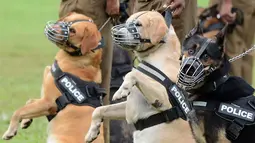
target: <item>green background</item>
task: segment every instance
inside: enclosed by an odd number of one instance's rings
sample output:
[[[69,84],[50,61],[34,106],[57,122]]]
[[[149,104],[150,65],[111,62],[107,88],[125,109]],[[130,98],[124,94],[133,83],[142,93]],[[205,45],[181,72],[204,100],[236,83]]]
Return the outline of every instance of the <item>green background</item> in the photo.
[[[55,55],[58,49],[46,39],[43,33],[45,25],[47,21],[57,19],[59,1],[47,0],[42,0],[38,1],[34,0],[10,0],[6,0],[1,3],[0,14],[0,89],[0,135],[2,135],[8,126],[9,120],[13,112],[18,108],[24,105],[27,100],[31,98],[40,98],[40,90],[42,81],[42,77],[45,66],[53,63]],[[26,130],[19,129],[17,136],[10,141],[6,141],[0,140],[0,143],[43,143],[46,141],[47,131],[47,121],[45,117],[34,120],[34,123]],[[207,0],[199,0],[199,6],[207,6]]]

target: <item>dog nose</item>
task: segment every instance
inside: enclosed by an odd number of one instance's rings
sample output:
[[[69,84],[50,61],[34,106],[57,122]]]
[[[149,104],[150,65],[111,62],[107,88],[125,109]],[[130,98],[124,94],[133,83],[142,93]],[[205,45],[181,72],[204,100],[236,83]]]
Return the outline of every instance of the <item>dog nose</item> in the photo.
[[[62,34],[61,26],[56,24],[57,25],[53,25],[52,27],[52,31],[51,34],[50,32],[51,36],[56,36],[58,34]]]
[[[120,30],[116,32],[117,37],[120,38],[125,38],[126,36],[126,34],[127,36],[129,32],[128,31],[126,28],[120,28],[122,29],[118,29]]]

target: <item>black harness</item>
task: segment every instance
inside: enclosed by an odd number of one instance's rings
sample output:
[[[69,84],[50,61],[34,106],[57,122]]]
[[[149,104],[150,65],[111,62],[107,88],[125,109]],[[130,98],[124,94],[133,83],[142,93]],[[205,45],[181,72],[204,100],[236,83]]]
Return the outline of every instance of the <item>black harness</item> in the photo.
[[[181,118],[184,120],[187,120],[189,114],[192,109],[189,103],[186,99],[183,93],[166,75],[161,71],[152,65],[144,61],[143,61],[138,65],[137,70],[138,70],[162,84],[166,89],[168,94],[169,100],[173,107],[173,108],[167,110],[151,116],[146,119],[142,119],[138,120],[135,124],[136,129],[138,130],[142,130],[149,127],[163,123],[168,123],[176,119]]]
[[[197,110],[207,111],[214,112],[217,116],[226,121],[228,121],[228,124],[226,130],[226,136],[229,140],[233,141],[237,139],[244,128],[246,126],[255,124],[254,120],[255,116],[255,100],[253,95],[231,102],[227,102],[211,101],[194,101],[193,104],[194,109]]]
[[[60,68],[57,62],[58,61],[55,61],[51,68],[51,72],[55,80],[55,84],[56,86],[62,94],[62,96],[60,96],[56,99],[56,103],[58,108],[57,112],[61,111],[63,109],[69,104],[73,104],[79,106],[86,106],[84,105],[90,106],[95,108],[101,106],[103,97],[106,95],[106,91],[104,88],[100,88],[98,84],[94,82],[90,82],[82,80],[78,77],[69,73],[63,72]],[[48,120],[50,121],[57,115],[49,115],[51,116],[47,116]]]

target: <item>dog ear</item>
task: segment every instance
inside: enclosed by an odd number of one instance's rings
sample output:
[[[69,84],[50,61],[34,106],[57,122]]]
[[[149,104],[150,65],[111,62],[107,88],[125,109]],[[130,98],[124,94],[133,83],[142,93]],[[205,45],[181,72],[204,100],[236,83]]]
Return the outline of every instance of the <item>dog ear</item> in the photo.
[[[203,26],[201,26],[200,22],[198,22],[196,28],[195,34],[202,35],[203,35]]]
[[[90,25],[85,27],[84,34],[84,36],[82,40],[81,47],[81,52],[83,55],[88,52],[97,47],[101,39],[101,34],[98,30],[96,26],[97,25],[91,24]]]
[[[154,45],[160,42],[164,37],[168,31],[168,28],[165,22],[163,22],[159,19],[150,19],[150,25],[151,26],[147,27],[152,29],[149,29],[149,37],[151,41],[152,44]]]
[[[225,37],[227,30],[228,25],[226,24],[220,32],[219,31],[215,37],[216,37],[216,42],[219,46],[220,44],[221,49],[223,46]]]

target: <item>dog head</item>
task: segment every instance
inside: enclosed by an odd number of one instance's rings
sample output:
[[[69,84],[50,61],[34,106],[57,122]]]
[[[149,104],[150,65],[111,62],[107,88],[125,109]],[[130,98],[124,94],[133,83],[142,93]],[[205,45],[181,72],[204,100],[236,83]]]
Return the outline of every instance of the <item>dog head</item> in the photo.
[[[225,35],[232,32],[236,25],[243,25],[243,14],[241,10],[234,8],[233,7],[232,12],[236,12],[237,16],[235,22],[232,24],[226,24],[221,20],[218,9],[218,5],[215,5],[206,9],[200,14],[199,19],[198,25],[194,28],[191,31],[186,37],[183,43],[182,50],[182,62],[178,78],[177,84],[183,88],[187,90],[191,90],[196,89],[202,86],[206,81],[208,76],[212,74],[216,70],[220,68],[225,59],[224,42]]]
[[[101,39],[101,35],[92,19],[84,15],[73,12],[67,15],[62,18],[61,18],[56,22],[51,22],[53,21],[48,22],[45,28],[45,34],[49,40],[56,44],[58,47],[64,50],[70,54],[75,56],[80,55],[78,56],[83,55],[98,47],[99,43]]]
[[[168,28],[166,24],[165,20],[161,14],[155,11],[144,11],[133,14],[127,20],[125,24],[123,24],[117,25],[112,28],[112,36],[115,43],[115,44],[119,45],[125,49],[129,50],[133,50],[138,52],[142,52],[145,51],[154,46],[164,42],[164,38],[168,31]]]
[[[214,71],[220,68],[223,62],[225,53],[224,52],[224,40],[225,36],[229,31],[229,25],[225,24],[221,20],[218,16],[218,12],[216,8],[217,6],[212,7],[204,10],[199,17],[199,21],[196,27],[192,29],[185,39],[183,43],[182,50],[182,62],[178,78],[177,84],[183,88],[187,90],[191,90],[196,89],[202,86],[206,82],[206,78]]]
[[[187,90],[195,89],[201,87],[205,82],[206,77],[212,73],[214,71],[220,67],[224,58],[224,53],[223,44],[225,33],[225,28],[212,38],[210,37],[204,37],[202,33],[199,32],[198,28],[194,28],[192,32],[191,30],[192,36],[186,38],[183,44],[182,51],[182,62],[180,70],[178,77],[178,85]]]

